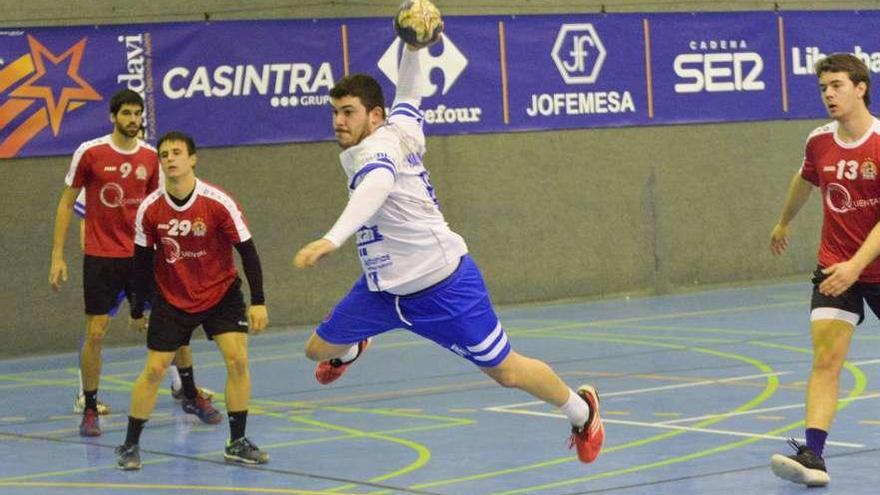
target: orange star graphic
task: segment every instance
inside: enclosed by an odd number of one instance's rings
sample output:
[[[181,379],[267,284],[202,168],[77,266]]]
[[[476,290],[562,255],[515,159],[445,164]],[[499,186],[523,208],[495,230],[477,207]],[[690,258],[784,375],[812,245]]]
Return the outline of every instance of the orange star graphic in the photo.
[[[53,54],[35,38],[28,34],[28,39],[36,73],[19,87],[10,93],[9,97],[40,98],[45,100],[49,115],[49,119],[54,135],[57,136],[60,130],[60,126],[69,103],[77,101],[102,100],[101,96],[84,80],[80,76],[78,72],[87,38],[82,39],[58,57]],[[61,90],[59,99],[56,103],[52,87],[35,84],[42,77],[46,74],[45,59],[56,67],[67,59],[69,59],[66,73],[68,77],[77,83],[80,87],[65,87]]]

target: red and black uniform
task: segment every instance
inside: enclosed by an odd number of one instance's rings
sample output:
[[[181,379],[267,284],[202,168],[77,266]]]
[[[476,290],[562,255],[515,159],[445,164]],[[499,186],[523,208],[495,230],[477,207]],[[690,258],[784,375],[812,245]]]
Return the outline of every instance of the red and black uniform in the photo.
[[[146,196],[157,188],[159,180],[159,167],[156,149],[145,142],[138,140],[136,148],[128,151],[117,148],[109,135],[82,144],[74,154],[64,183],[73,188],[84,188],[88,207],[85,217],[84,293],[86,313],[92,315],[107,314],[113,306],[120,291],[129,289],[131,260],[134,252],[134,220],[137,209]]]
[[[240,280],[234,262],[232,248],[236,247],[242,258],[243,267],[250,287],[252,304],[264,304],[261,267],[248,227],[239,206],[231,196],[215,186],[196,179],[195,188],[187,198],[176,200],[162,188],[149,195],[138,210],[135,222],[136,266],[137,273],[135,292],[139,294],[152,273],[155,277],[156,289],[148,334],[148,347],[153,350],[169,352],[188,344],[192,331],[201,324],[208,336],[233,331],[247,332],[248,328]],[[139,317],[142,311],[142,301],[139,297],[132,309],[132,317]]]
[[[851,259],[861,246],[880,219],[880,120],[874,118],[871,128],[857,141],[849,143],[843,142],[837,137],[838,125],[836,121],[818,128],[811,133],[807,140],[804,160],[800,172],[802,178],[820,188],[823,205],[823,221],[818,258],[819,269]],[[880,300],[877,293],[880,286],[880,258],[872,262],[861,274],[858,282],[845,294],[837,298],[824,297],[814,288],[813,305],[813,319],[836,318],[858,323],[864,318],[863,299],[874,309],[875,305],[880,309]],[[813,281],[817,285],[825,277],[818,269]]]

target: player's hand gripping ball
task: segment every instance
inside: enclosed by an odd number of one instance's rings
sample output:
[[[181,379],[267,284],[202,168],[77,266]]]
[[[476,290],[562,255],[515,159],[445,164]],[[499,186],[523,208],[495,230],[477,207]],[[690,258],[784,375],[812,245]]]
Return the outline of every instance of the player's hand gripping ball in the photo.
[[[404,42],[418,48],[424,48],[439,40],[443,31],[444,25],[440,12],[434,4],[427,0],[408,0],[402,4],[394,20],[394,27],[397,34]]]

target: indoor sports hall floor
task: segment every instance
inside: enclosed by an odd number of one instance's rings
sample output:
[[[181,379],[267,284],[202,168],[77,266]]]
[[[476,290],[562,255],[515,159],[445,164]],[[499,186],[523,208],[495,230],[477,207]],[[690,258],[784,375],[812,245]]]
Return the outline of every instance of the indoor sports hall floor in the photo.
[[[21,494],[341,494],[795,494],[808,489],[775,479],[766,465],[772,453],[790,453],[784,438],[802,435],[803,395],[811,355],[808,333],[808,284],[794,283],[716,290],[681,295],[502,308],[500,313],[518,351],[548,361],[571,386],[587,381],[599,387],[607,433],[605,450],[595,464],[582,465],[566,447],[568,424],[555,410],[516,390],[502,389],[458,357],[399,330],[378,338],[359,362],[333,386],[319,386],[301,350],[307,332],[277,331],[250,339],[253,395],[248,426],[249,437],[272,455],[270,464],[253,468],[224,464],[221,451],[229,430],[226,423],[208,427],[182,413],[164,387],[142,438],[142,471],[117,471],[113,447],[123,441],[130,386],[142,366],[142,347],[106,350],[101,397],[115,412],[103,421],[104,435],[94,439],[79,438],[71,404],[77,378],[75,354],[0,361],[0,493]],[[842,379],[842,404],[825,451],[832,484],[809,493],[877,494],[880,472],[880,326],[872,315],[857,332]],[[219,391],[223,389],[224,367],[212,344],[195,339],[196,382]]]

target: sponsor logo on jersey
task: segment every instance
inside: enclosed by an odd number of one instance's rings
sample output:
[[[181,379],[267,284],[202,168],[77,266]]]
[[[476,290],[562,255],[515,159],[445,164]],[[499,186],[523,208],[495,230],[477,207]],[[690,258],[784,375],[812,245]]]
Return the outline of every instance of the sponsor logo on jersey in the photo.
[[[189,251],[182,250],[178,242],[174,239],[170,237],[161,237],[160,240],[165,256],[165,261],[170,264],[173,264],[182,259],[194,259],[207,255],[207,250]]]
[[[453,87],[468,65],[468,60],[450,37],[444,34],[442,45],[443,52],[436,56],[432,55],[428,50],[420,50],[418,54],[421,62],[423,97],[435,97],[440,89],[440,95],[446,95]],[[483,109],[479,107],[452,107],[441,104],[430,108],[422,108],[427,122],[433,124],[470,123],[480,122]],[[398,67],[403,45],[399,37],[395,39],[383,54],[377,63],[378,68],[396,85],[398,77]],[[431,80],[430,76],[435,68],[443,75],[443,84],[442,89]]]
[[[205,235],[207,231],[207,227],[205,222],[201,217],[197,217],[192,224],[192,232],[194,236],[200,237]]]
[[[868,180],[875,180],[877,172],[877,167],[871,158],[866,158],[866,160],[861,164],[860,169],[862,178]]]
[[[94,101],[102,100],[101,96],[80,73],[80,67],[87,43],[87,38],[82,38],[58,55],[44,46],[36,37],[27,34],[29,51],[7,64],[0,73],[0,99],[7,101],[0,109],[0,137],[0,158],[14,157],[24,146],[48,127],[56,138],[59,134],[66,114]],[[25,34],[20,31],[15,34],[20,36]]]
[[[141,164],[140,163],[136,169],[135,174],[135,175],[138,180],[145,181],[147,178],[147,171],[145,166]]]
[[[360,247],[374,243],[383,241],[384,239],[377,226],[363,226],[355,233],[356,239],[356,245]]]
[[[853,200],[851,195],[846,187],[838,183],[829,183],[826,188],[825,195],[825,202],[828,208],[833,211],[842,214],[862,208],[876,208],[880,203],[880,197]]]
[[[562,24],[558,32],[550,55],[563,82],[569,86],[591,85],[598,82],[608,53],[593,23],[579,23],[577,24]],[[582,115],[631,112],[635,112],[635,106],[631,93],[626,90],[611,90],[607,91],[578,91],[532,94],[526,113],[529,117],[566,115]]]
[[[758,53],[750,50],[748,42],[742,39],[710,39],[706,40],[691,40],[688,44],[690,52],[678,54],[673,61],[673,68],[680,81],[674,85],[674,91],[679,94],[698,93],[704,92],[711,93],[743,91],[764,91],[767,85],[761,79],[765,65],[762,56]]]

